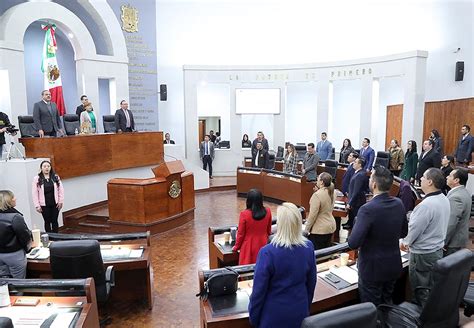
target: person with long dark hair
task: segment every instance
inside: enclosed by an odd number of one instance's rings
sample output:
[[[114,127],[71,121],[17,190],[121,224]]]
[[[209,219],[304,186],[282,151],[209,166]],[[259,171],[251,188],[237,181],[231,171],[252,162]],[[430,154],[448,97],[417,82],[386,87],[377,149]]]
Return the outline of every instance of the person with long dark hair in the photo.
[[[8,190],[0,190],[0,276],[10,277],[18,279],[25,279],[26,275],[26,269],[27,265],[26,254],[30,249],[32,240],[31,233],[26,224],[22,214],[15,209],[16,203],[16,199],[13,193]]]
[[[434,143],[433,149],[435,149],[438,153],[442,155],[443,153],[443,140],[438,131],[439,130],[433,129],[430,134],[429,140],[430,138]]]
[[[341,147],[339,159],[339,163],[348,163],[348,157],[350,153],[354,152],[354,149],[351,144],[351,140],[347,138],[343,140],[343,146]]]
[[[400,175],[400,178],[407,181],[413,182],[415,178],[418,162],[417,146],[416,141],[412,140],[410,140],[407,144],[407,150],[405,154],[405,164],[403,165],[403,169]]]
[[[271,234],[271,230],[272,218],[270,209],[263,206],[263,195],[258,189],[252,189],[247,193],[246,209],[240,213],[236,242],[233,251],[240,251],[239,260],[239,265],[250,264],[256,263],[257,255],[260,249],[267,244],[269,235]]]
[[[405,161],[404,155],[403,151],[399,145],[398,141],[392,138],[389,149],[387,151],[390,155],[389,167],[387,168],[396,176],[398,176],[402,169]]]
[[[293,174],[297,174],[297,162],[298,162],[297,158],[297,154],[294,145],[290,143],[287,147],[287,150],[284,157],[284,161],[283,172],[286,173]]]
[[[64,192],[63,185],[59,177],[55,172],[50,162],[45,160],[40,163],[40,171],[38,175],[33,178],[32,189],[33,202],[37,212],[41,213],[43,217],[45,230],[47,232],[58,232],[58,218],[59,212],[63,206],[64,200]]]
[[[242,148],[251,148],[252,144],[252,143],[249,139],[249,138],[248,134],[244,134],[242,138]]]
[[[310,211],[306,222],[305,231],[308,235],[308,239],[313,243],[315,249],[322,249],[330,246],[333,233],[336,229],[336,223],[332,214],[334,206],[334,185],[332,182],[332,177],[328,172],[324,172],[319,175],[314,189],[315,191],[310,199]]]

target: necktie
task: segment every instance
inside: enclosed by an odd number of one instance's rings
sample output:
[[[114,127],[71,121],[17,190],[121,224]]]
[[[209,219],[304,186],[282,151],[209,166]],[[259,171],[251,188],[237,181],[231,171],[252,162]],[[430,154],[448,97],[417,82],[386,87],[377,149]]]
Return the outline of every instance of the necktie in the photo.
[[[47,105],[49,111],[52,117],[53,113],[51,103],[52,102],[48,102]]]
[[[208,155],[208,144],[206,141],[205,146],[205,155]]]
[[[255,159],[255,165],[258,166],[259,151],[258,149]]]
[[[365,151],[365,148],[362,148],[361,155],[362,157]]]
[[[124,111],[126,118],[126,127],[129,128],[131,127],[130,118],[128,111],[129,110],[124,110]]]

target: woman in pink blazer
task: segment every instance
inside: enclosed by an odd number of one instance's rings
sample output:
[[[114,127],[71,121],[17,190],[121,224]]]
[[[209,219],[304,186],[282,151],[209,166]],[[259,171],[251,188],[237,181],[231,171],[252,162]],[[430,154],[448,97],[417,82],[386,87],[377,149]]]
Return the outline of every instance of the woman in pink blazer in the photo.
[[[37,211],[42,214],[45,224],[45,232],[58,232],[58,216],[64,201],[64,191],[62,183],[58,175],[54,171],[50,162],[48,161],[43,161],[40,165],[40,171],[38,175],[34,177],[32,185],[32,195],[34,204]]]

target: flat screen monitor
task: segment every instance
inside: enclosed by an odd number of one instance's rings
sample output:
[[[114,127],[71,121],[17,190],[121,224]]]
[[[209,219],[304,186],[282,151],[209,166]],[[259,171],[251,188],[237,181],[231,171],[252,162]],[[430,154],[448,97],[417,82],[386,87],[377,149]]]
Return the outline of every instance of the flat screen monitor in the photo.
[[[236,114],[280,114],[280,88],[240,88],[236,90]]]

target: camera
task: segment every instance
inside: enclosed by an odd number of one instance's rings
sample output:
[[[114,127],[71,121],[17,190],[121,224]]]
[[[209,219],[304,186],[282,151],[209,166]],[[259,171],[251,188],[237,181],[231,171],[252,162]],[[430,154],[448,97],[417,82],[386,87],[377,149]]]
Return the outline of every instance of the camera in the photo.
[[[12,135],[14,135],[20,130],[16,128],[15,129],[15,125],[10,125],[6,127],[6,132]]]

